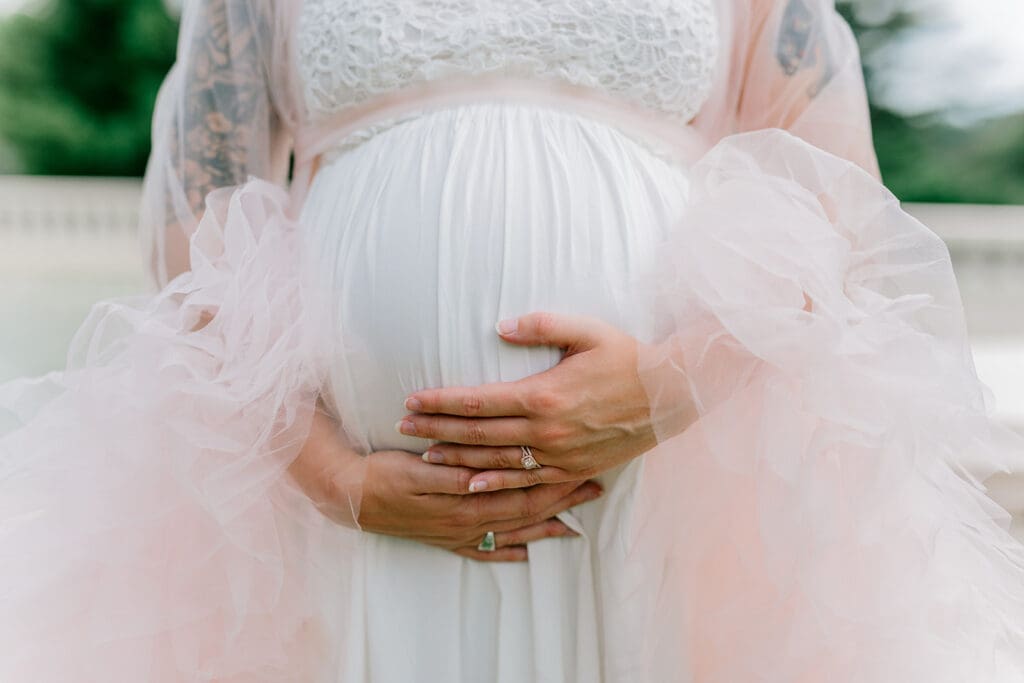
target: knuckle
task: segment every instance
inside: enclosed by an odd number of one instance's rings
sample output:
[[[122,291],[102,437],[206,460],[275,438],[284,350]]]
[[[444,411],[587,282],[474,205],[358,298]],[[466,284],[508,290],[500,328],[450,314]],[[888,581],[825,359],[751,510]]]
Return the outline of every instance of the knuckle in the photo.
[[[475,416],[480,414],[483,409],[483,400],[478,394],[466,394],[461,401],[462,413],[467,416]]]
[[[483,426],[478,421],[474,421],[465,426],[464,433],[464,437],[467,443],[473,445],[482,445],[486,440],[486,431]]]
[[[466,526],[470,528],[475,528],[480,526],[484,520],[484,509],[483,498],[479,497],[472,497],[467,501],[467,505],[463,506],[467,517],[467,522]]]
[[[441,547],[456,552],[460,549],[466,546],[466,542],[461,539],[453,538],[444,538],[436,543]]]
[[[473,473],[468,470],[457,470],[455,473],[455,485],[458,491],[468,491],[469,486]]]
[[[430,437],[437,433],[438,421],[436,417],[417,416],[414,420],[416,431],[416,436],[421,437]]]
[[[451,521],[455,530],[465,532],[476,527],[477,513],[475,512],[478,506],[474,501],[469,500],[462,503],[451,515]]]
[[[447,446],[442,447],[439,443],[430,446],[427,450],[431,452],[441,454],[444,464],[450,466],[463,464],[463,458],[458,448]]]
[[[577,452],[569,455],[565,460],[565,468],[575,473],[581,478],[588,479],[599,473],[594,464],[593,459],[589,457],[584,453]]]
[[[542,531],[543,537],[548,538],[560,536],[565,532],[565,526],[559,521],[555,519],[551,519],[545,523]]]
[[[527,485],[532,487],[533,486],[544,483],[543,468],[540,470],[526,470],[524,473],[524,479]]]
[[[524,492],[520,505],[520,516],[524,518],[533,518],[542,512],[542,502],[539,496],[534,492]]]
[[[508,404],[513,406],[520,412],[524,413],[529,412],[529,406],[530,396],[532,392],[531,383],[525,381],[521,381],[516,383],[507,383],[504,395],[500,397],[499,402]]]
[[[494,464],[496,469],[511,469],[520,466],[521,451],[517,449],[500,448],[495,451]]]
[[[456,537],[452,537],[451,544],[453,548],[460,548],[470,550],[475,550],[476,545],[480,542],[481,538],[471,535],[468,531]]]
[[[530,411],[536,414],[541,414],[548,415],[560,412],[563,407],[563,399],[559,392],[547,386],[542,386],[531,392],[527,400],[527,404]]]
[[[538,442],[547,447],[542,450],[555,451],[562,451],[572,434],[571,428],[564,424],[556,422],[551,422],[541,427],[537,432]]]
[[[557,511],[555,514],[562,512],[581,503],[585,499],[584,495],[578,492],[569,491],[554,504]]]
[[[411,410],[407,400],[406,404],[406,408],[412,412],[432,411],[436,409],[439,402],[436,392],[430,391],[417,395],[417,399],[422,406],[420,410]]]
[[[587,486],[581,486],[574,491],[570,496],[571,500],[568,507],[573,507],[577,505],[580,505],[592,499],[593,495],[593,490]]]
[[[463,510],[458,510],[451,515],[451,523],[454,529],[452,530],[466,530],[474,527],[472,515],[469,511]]]
[[[538,336],[543,337],[548,337],[555,331],[556,323],[554,314],[546,312],[542,312],[535,315],[533,321],[535,330]]]

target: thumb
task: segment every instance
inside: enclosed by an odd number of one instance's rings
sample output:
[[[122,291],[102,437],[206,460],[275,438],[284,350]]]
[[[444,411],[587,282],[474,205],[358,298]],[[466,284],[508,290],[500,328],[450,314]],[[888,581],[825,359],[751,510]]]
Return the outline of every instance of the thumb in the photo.
[[[539,312],[515,318],[503,320],[497,324],[496,329],[501,338],[513,344],[529,346],[555,346],[567,349],[570,354],[588,350],[596,347],[605,336],[607,324],[598,319],[590,317]]]

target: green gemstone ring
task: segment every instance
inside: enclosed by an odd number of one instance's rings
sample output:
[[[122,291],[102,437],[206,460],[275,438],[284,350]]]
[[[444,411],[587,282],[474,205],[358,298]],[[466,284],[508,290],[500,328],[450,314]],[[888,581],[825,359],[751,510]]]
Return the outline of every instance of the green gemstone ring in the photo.
[[[485,535],[483,539],[477,547],[478,550],[482,552],[494,552],[496,549],[496,542],[495,533],[492,531],[488,531]]]

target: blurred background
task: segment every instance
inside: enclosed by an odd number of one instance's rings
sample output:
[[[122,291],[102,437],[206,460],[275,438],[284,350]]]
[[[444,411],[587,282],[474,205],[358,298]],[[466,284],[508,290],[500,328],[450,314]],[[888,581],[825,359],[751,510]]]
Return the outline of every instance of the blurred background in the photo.
[[[94,301],[141,292],[146,287],[135,237],[139,182],[148,154],[150,118],[155,94],[174,57],[178,4],[172,0],[0,0],[0,380],[62,368],[67,343]],[[1023,0],[840,0],[838,6],[858,36],[869,90],[876,146],[885,182],[909,210],[947,241],[954,260],[967,313],[978,372],[991,389],[998,418],[1024,432],[1024,39]],[[996,484],[1005,505],[1024,510],[1024,473]]]

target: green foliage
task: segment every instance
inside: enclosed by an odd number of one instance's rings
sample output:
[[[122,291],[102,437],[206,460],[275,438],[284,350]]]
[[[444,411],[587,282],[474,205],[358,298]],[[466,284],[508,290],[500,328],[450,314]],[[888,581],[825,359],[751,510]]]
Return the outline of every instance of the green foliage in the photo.
[[[17,14],[0,24],[0,167],[11,164],[12,157],[23,172],[46,174],[107,175],[140,175],[148,155],[150,123],[156,91],[173,59],[176,28],[160,0],[51,0],[33,15]],[[985,122],[970,128],[956,128],[934,118],[907,119],[873,106],[872,113],[876,147],[886,183],[902,200],[1024,203],[1024,115]],[[896,39],[922,19],[908,12],[896,13],[882,26],[858,26],[849,0],[839,6],[853,26],[865,54]]]
[[[872,104],[871,111],[874,142],[884,180],[889,188],[904,201],[1024,204],[1024,114],[977,122],[969,127],[958,127],[946,123],[938,116],[906,118]],[[879,25],[866,26],[858,22],[852,0],[846,0],[838,7],[855,32],[863,56],[892,42],[901,40],[905,32],[918,28],[927,18],[894,4],[891,17]],[[873,74],[867,70],[865,77],[870,89]]]
[[[956,127],[931,119],[905,119],[877,107],[872,112],[875,145],[886,185],[902,200],[908,201],[1024,204],[1024,115],[996,119],[967,128]]]
[[[0,25],[0,133],[24,172],[43,174],[103,175],[139,175],[143,171],[149,148],[150,122],[155,95],[174,58],[176,27],[160,0],[52,0],[32,14],[15,14]]]

